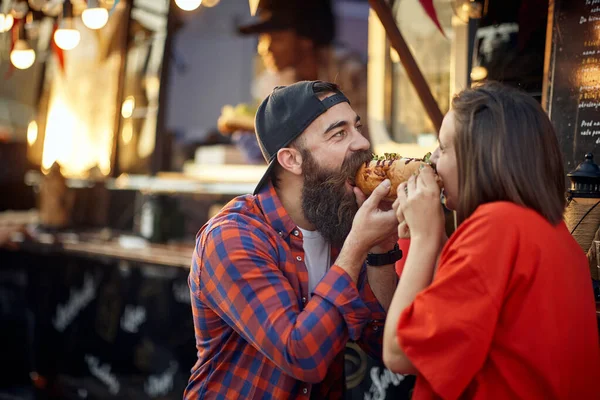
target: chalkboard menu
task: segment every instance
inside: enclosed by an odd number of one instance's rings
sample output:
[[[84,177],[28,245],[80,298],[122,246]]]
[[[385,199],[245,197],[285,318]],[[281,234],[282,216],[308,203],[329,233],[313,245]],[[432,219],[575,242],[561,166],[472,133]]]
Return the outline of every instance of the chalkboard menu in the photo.
[[[593,152],[600,160],[600,0],[550,0],[550,6],[552,29],[549,33],[552,40],[549,56],[546,63],[547,85],[545,106],[556,129],[565,159],[565,173],[571,171],[583,160],[586,153]]]

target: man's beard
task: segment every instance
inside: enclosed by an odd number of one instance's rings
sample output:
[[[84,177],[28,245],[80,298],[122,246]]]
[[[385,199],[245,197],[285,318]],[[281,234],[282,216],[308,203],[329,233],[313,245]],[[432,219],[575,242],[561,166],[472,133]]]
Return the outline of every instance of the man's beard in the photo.
[[[354,217],[358,209],[354,192],[348,192],[346,184],[348,179],[353,182],[357,171],[361,164],[372,159],[372,152],[367,150],[355,152],[343,162],[341,169],[337,171],[333,171],[320,167],[307,149],[301,149],[304,181],[302,192],[302,209],[305,217],[330,244],[336,247],[341,247],[350,231]]]

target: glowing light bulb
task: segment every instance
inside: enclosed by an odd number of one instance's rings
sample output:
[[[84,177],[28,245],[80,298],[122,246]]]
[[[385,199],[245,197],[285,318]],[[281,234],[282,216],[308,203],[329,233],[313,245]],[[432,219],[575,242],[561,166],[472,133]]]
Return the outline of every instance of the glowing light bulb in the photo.
[[[109,17],[108,10],[99,6],[94,8],[88,8],[83,11],[82,15],[82,19],[85,26],[91,29],[95,30],[100,29],[106,25]]]
[[[10,56],[11,63],[18,69],[22,70],[27,69],[32,66],[34,62],[36,57],[35,52],[29,45],[25,40],[19,39],[15,44]]]
[[[124,101],[122,105],[121,112],[122,117],[126,119],[132,117],[134,109],[135,109],[135,98],[132,96],[128,96]]]
[[[0,33],[9,31],[12,29],[14,22],[14,18],[12,14],[8,14],[0,13]]]
[[[470,74],[471,79],[474,81],[480,81],[485,79],[488,75],[488,71],[485,67],[481,66],[477,66],[472,69],[472,70]]]
[[[80,40],[80,34],[78,30],[69,28],[62,28],[56,30],[54,34],[54,38],[56,45],[60,48],[64,50],[71,50],[75,48],[79,44]]]
[[[180,8],[185,11],[191,11],[196,9],[201,5],[202,1],[203,0],[175,0],[176,5]]]
[[[36,142],[38,135],[38,126],[36,121],[32,120],[29,124],[27,130],[27,141],[30,146],[31,146]]]

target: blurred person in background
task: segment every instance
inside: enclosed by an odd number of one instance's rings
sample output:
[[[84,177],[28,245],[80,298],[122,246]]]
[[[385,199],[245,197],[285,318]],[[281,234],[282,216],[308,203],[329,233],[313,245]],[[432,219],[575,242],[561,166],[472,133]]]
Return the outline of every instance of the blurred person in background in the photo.
[[[369,140],[368,129],[366,125],[367,99],[367,73],[366,64],[357,53],[334,43],[336,32],[335,18],[330,0],[262,0],[258,6],[258,22],[238,27],[242,35],[258,35],[258,44],[257,51],[261,58],[265,68],[256,78],[252,88],[252,95],[257,104],[270,94],[274,87],[291,85],[296,82],[318,80],[336,83],[351,102],[353,108],[363,120],[363,135]],[[241,149],[249,163],[263,164],[264,160],[256,141],[253,121],[255,109],[252,105],[239,105],[235,107],[224,107],[224,112],[219,121],[219,129],[222,133],[230,134],[235,144]],[[229,122],[238,119],[239,124]]]

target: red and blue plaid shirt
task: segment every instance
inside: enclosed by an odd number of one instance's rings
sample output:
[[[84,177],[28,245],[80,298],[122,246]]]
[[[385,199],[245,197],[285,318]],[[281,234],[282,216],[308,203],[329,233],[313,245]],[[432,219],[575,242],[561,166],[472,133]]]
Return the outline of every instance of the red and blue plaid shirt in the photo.
[[[366,282],[365,265],[357,286],[340,267],[333,264],[309,297],[307,271],[301,233],[284,209],[273,187],[270,183],[256,196],[247,195],[234,199],[203,227],[198,234],[189,277],[198,359],[191,372],[189,383],[184,394],[184,399],[338,399],[344,396],[344,349],[348,339],[356,341],[373,357],[381,358],[381,345],[385,313]],[[333,260],[339,251],[332,249]]]

